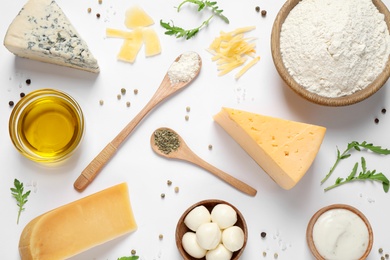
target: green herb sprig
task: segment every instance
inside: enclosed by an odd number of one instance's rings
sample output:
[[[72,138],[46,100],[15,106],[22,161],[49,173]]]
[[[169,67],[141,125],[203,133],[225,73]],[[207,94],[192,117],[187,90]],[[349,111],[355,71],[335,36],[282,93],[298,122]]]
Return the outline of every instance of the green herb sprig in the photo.
[[[201,29],[202,28],[208,25],[210,20],[211,20],[212,16],[210,18],[206,20],[199,26],[195,28],[187,30],[180,27],[174,25],[172,21],[172,25],[168,22],[162,22],[164,21],[160,20],[160,25],[164,28],[166,29],[165,35],[173,35],[177,37],[175,38],[180,38],[182,37],[186,39],[187,40],[195,36]]]
[[[356,177],[358,167],[358,163],[355,163],[355,164],[351,172],[347,178],[337,178],[334,185],[332,185],[324,189],[326,191],[337,187],[350,182],[357,181],[361,181],[368,180],[382,182],[383,190],[387,193],[389,190],[389,181],[386,176],[382,173],[376,173],[376,170],[371,171],[367,170],[366,163],[364,157],[361,157],[361,164],[362,170]]]
[[[389,190],[389,181],[383,173],[376,173],[376,170],[370,171],[367,170],[365,158],[361,157],[362,170],[357,177],[356,175],[357,173],[358,163],[355,164],[352,171],[346,179],[340,177],[336,179],[335,184],[328,187],[324,189],[326,191],[347,183],[354,181],[363,180],[369,180],[382,182],[383,189],[387,193]],[[336,161],[328,173],[321,182],[322,185],[332,174],[340,161],[350,157],[353,150],[360,151],[365,150],[370,151],[377,154],[386,155],[390,154],[390,150],[383,148],[380,146],[376,146],[371,143],[364,142],[360,143],[356,141],[352,141],[351,143],[348,143],[347,148],[341,153],[337,147],[337,157]]]
[[[386,155],[390,154],[390,150],[382,148],[380,147],[382,146],[375,146],[371,143],[367,143],[366,141],[360,143],[356,141],[352,141],[351,143],[348,143],[347,147],[343,153],[340,153],[340,151],[337,147],[337,157],[336,161],[328,173],[321,182],[322,185],[331,175],[334,171],[336,167],[339,163],[342,160],[350,157],[351,155],[350,151],[353,150],[360,151],[363,149],[369,150],[375,153],[379,154]]]
[[[197,10],[199,12],[203,10],[207,7],[212,9],[213,14],[207,20],[203,21],[201,25],[192,29],[185,29],[181,27],[174,25],[172,20],[171,23],[160,20],[160,25],[166,29],[165,35],[173,35],[177,38],[184,38],[187,40],[195,36],[202,28],[207,26],[210,22],[210,21],[215,15],[219,17],[227,23],[229,23],[229,19],[221,13],[224,11],[218,7],[216,1],[212,1],[204,0],[206,1],[198,0],[186,0],[181,2],[177,9],[178,13],[180,11],[182,6],[187,3],[191,3],[199,6]]]
[[[12,188],[10,188],[12,195],[16,200],[17,202],[17,206],[19,207],[18,212],[17,221],[17,225],[19,222],[20,216],[22,211],[25,209],[24,206],[28,201],[27,199],[30,194],[31,191],[30,190],[24,193],[24,185],[19,180],[15,179],[14,182],[14,187]]]
[[[139,258],[139,256],[126,256],[118,258],[118,260],[138,260]]]
[[[228,24],[229,24],[229,19],[221,13],[224,11],[218,7],[216,1],[211,1],[205,0],[207,1],[197,0],[185,0],[177,7],[177,11],[179,12],[182,6],[187,3],[191,3],[197,5],[198,5],[198,12],[202,11],[205,7],[211,8],[212,12],[216,14],[218,16],[225,22]]]

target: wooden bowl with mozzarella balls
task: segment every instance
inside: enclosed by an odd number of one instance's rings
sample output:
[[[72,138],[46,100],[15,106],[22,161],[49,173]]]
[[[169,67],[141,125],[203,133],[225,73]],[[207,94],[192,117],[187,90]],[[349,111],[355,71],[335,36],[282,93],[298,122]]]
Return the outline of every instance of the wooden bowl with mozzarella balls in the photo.
[[[281,35],[287,32],[283,26],[291,12],[295,8],[302,4],[302,0],[288,0],[282,7],[277,15],[273,25],[271,36],[271,51],[274,64],[280,76],[286,85],[297,94],[310,102],[321,105],[334,107],[351,105],[363,101],[374,94],[381,89],[388,79],[390,75],[390,58],[383,56],[382,59],[386,61],[382,70],[377,71],[378,75],[370,77],[364,77],[364,84],[360,85],[360,78],[363,73],[354,73],[354,79],[353,84],[341,83],[344,79],[353,78],[345,74],[342,80],[329,80],[325,79],[325,84],[323,77],[318,71],[324,67],[324,60],[317,55],[320,51],[316,49],[322,44],[315,44],[312,49],[317,50],[313,53],[301,52],[295,56],[300,57],[289,60],[295,64],[293,68],[286,65],[286,54],[281,49],[282,42]],[[390,27],[390,14],[385,4],[379,0],[371,0],[376,9],[384,16],[384,20],[388,30]],[[334,67],[329,68],[330,71],[340,71],[340,75],[350,69],[345,66],[345,71]],[[337,60],[336,56],[333,56],[333,52],[329,50],[333,46],[328,46],[329,60],[333,59]],[[313,35],[316,33],[306,33],[306,29],[301,27],[301,35]],[[327,89],[326,91],[337,91],[335,95],[321,93]],[[306,46],[308,41],[306,38],[301,40],[302,46]],[[317,32],[321,35],[329,34],[333,36],[333,32]],[[343,93],[344,89],[350,86],[353,90]],[[369,73],[372,67],[367,67],[366,72]],[[359,63],[363,65],[366,61],[365,59]],[[366,46],[363,41],[362,46],[363,50]],[[323,73],[327,77],[332,73]],[[350,44],[342,43],[342,47]],[[356,42],[352,39],[351,46]],[[314,13],[309,10],[304,13]],[[291,44],[294,48],[297,44]],[[318,56],[315,60],[312,56]],[[316,80],[314,85],[312,79]],[[327,15],[329,17],[335,13]],[[374,65],[378,63],[372,61]],[[366,37],[372,40],[372,37]],[[349,57],[348,61],[353,59]],[[343,50],[338,50],[342,53]],[[341,31],[348,31],[346,29]]]
[[[213,259],[213,254],[218,255],[225,254],[230,255],[232,260],[238,260],[241,256],[245,248],[247,242],[248,234],[247,226],[244,218],[240,211],[234,206],[226,201],[213,199],[198,202],[189,207],[182,215],[178,221],[176,228],[176,244],[180,254],[186,260],[206,259],[206,254],[209,254],[207,259]],[[217,225],[220,233],[216,229]]]

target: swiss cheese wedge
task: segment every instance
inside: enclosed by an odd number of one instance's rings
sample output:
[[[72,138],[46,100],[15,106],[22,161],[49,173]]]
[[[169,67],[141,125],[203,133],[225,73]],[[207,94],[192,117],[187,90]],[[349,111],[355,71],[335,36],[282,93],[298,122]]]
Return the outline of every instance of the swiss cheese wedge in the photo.
[[[125,182],[106,189],[71,203],[62,206],[37,217],[27,224],[21,235],[19,243],[19,251],[22,260],[41,260],[66,259],[88,249],[125,234],[136,230],[137,226],[133,214],[130,203],[127,185]]]
[[[252,113],[229,108],[222,108],[220,112],[214,116],[214,120],[249,154],[278,185],[284,189],[288,190],[295,186],[305,174],[314,160],[319,150],[326,132],[326,128],[319,126],[281,119]]]

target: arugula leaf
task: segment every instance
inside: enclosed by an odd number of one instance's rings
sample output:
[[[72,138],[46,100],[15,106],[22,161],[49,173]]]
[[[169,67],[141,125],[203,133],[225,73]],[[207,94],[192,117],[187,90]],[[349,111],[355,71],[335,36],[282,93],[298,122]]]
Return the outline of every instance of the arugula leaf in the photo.
[[[352,141],[351,143],[348,143],[347,148],[343,151],[342,155],[337,147],[337,157],[336,161],[328,173],[321,182],[322,185],[330,176],[334,171],[336,167],[339,163],[342,160],[350,157],[351,155],[350,151],[353,150],[360,151],[364,149],[368,150],[377,154],[387,155],[390,154],[390,150],[389,149],[385,149],[380,146],[375,146],[371,143],[366,143],[368,142],[364,141],[360,143],[356,141]]]
[[[139,258],[139,256],[126,256],[118,258],[118,260],[138,260]]]
[[[179,12],[182,6],[186,3],[191,3],[197,5],[198,5],[198,12],[202,11],[203,9],[207,7],[211,8],[212,12],[216,14],[218,16],[225,22],[229,24],[229,19],[221,13],[224,11],[218,7],[216,1],[211,1],[205,0],[207,1],[197,0],[185,0],[177,7],[177,11]]]
[[[382,173],[376,173],[376,170],[371,171],[367,170],[366,163],[364,157],[361,157],[361,165],[362,171],[356,176],[358,165],[356,162],[351,172],[348,177],[344,180],[343,178],[337,178],[337,179],[334,184],[324,189],[326,191],[347,183],[355,181],[363,181],[368,180],[380,182],[382,183],[383,189],[386,193],[389,191],[389,187],[390,183],[386,176]]]
[[[165,35],[173,35],[179,38],[183,37],[187,40],[193,37],[204,27],[208,25],[211,19],[214,15],[218,16],[227,23],[229,23],[229,19],[221,13],[224,11],[218,7],[216,1],[200,0],[184,0],[177,8],[178,13],[182,6],[187,3],[191,3],[199,6],[197,10],[199,12],[206,8],[206,7],[211,8],[213,15],[206,20],[199,26],[195,28],[191,29],[185,29],[181,27],[175,26],[172,21],[172,25],[168,22],[164,22],[160,19],[160,25],[166,29]]]
[[[166,29],[165,35],[173,35],[177,37],[175,38],[179,38],[183,37],[187,40],[195,36],[200,30],[200,29],[209,24],[209,22],[213,16],[210,17],[210,18],[205,21],[198,27],[188,30],[184,29],[180,27],[175,26],[172,21],[172,25],[168,22],[162,22],[164,21],[160,20],[160,25],[164,28]]]
[[[137,256],[128,256],[126,257],[121,257],[117,259],[119,260],[137,260],[140,258]]]
[[[12,188],[10,188],[12,196],[16,199],[17,203],[18,208],[19,206],[17,220],[17,225],[19,222],[20,216],[22,211],[25,209],[24,206],[28,201],[27,199],[30,194],[31,191],[30,190],[25,193],[23,193],[24,189],[24,185],[19,180],[15,179],[14,182],[14,187]]]

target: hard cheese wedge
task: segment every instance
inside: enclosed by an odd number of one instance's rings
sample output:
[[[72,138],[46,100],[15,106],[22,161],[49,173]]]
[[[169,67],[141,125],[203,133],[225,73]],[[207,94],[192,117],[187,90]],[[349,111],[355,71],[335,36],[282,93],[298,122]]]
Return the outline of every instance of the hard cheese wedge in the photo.
[[[288,190],[295,186],[305,174],[314,160],[319,150],[326,132],[326,128],[319,126],[286,120],[252,113],[229,108],[222,108],[220,112],[214,116],[214,120],[262,167],[275,182],[283,188]]]
[[[56,2],[52,0],[29,0],[21,10],[9,27],[5,36],[4,43],[5,47],[11,52],[18,56],[31,59],[79,69],[96,73],[100,72],[97,61],[89,50],[88,46],[78,33]]]
[[[129,199],[128,189],[126,183],[122,183],[50,211],[32,220],[24,229],[21,235],[19,243],[19,251],[22,260],[27,259],[51,260],[56,259],[66,259],[88,249],[125,234],[136,230],[137,226],[134,218]]]

